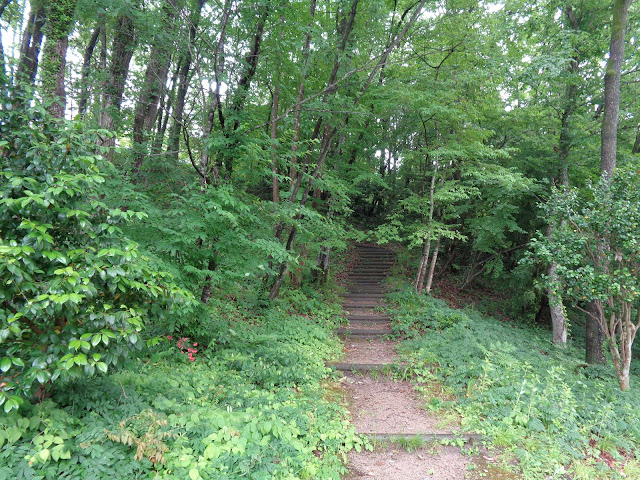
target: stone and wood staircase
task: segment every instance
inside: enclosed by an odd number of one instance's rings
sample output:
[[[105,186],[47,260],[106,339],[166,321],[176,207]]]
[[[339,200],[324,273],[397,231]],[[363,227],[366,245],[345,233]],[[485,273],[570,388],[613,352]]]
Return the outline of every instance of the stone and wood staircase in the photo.
[[[395,342],[386,337],[391,334],[390,319],[383,311],[386,280],[396,260],[395,254],[392,250],[378,246],[366,245],[356,245],[357,262],[349,272],[347,288],[342,305],[349,321],[348,325],[337,330],[337,334],[342,338],[345,344],[346,358],[340,363],[331,364],[334,369],[344,372],[345,388],[351,404],[352,420],[357,433],[363,434],[372,440],[411,439],[418,437],[423,441],[438,441],[444,438],[461,438],[467,441],[477,440],[476,435],[451,433],[451,428],[439,425],[438,421],[425,410],[410,381],[395,381],[384,374],[407,371],[407,365],[399,363],[395,351]]]

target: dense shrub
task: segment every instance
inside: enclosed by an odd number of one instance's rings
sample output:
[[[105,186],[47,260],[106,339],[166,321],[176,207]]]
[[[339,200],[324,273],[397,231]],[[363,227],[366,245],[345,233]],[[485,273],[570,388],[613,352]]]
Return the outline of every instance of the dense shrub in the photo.
[[[105,372],[133,349],[140,349],[143,343],[140,333],[150,315],[159,320],[171,303],[190,296],[172,285],[170,277],[147,266],[135,244],[122,236],[119,224],[145,214],[108,207],[97,197],[96,189],[104,180],[100,170],[100,157],[95,154],[95,133],[86,131],[81,123],[66,123],[52,120],[40,104],[15,109],[7,99],[0,111],[0,155],[2,162],[0,174],[0,340],[0,403],[7,412],[18,406],[23,396],[43,395],[43,388],[34,391],[34,385],[44,386],[57,379],[91,375],[98,371]]]

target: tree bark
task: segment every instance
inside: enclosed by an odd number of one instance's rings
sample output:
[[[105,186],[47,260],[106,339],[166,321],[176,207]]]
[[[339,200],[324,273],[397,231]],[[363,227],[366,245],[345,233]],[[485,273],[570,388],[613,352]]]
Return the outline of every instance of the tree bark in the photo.
[[[427,293],[431,293],[432,284],[439,251],[441,239],[440,234],[437,238],[436,243],[432,257],[426,284],[425,289]]]
[[[272,98],[271,123],[270,133],[271,147],[272,175],[272,201],[276,204],[280,202],[280,185],[278,176],[279,174],[279,166],[277,146],[277,139],[278,117],[280,93],[280,87],[282,64],[281,60],[278,60]],[[284,20],[281,15],[278,28],[279,32],[279,40],[282,41],[283,36],[282,27]]]
[[[197,9],[192,13],[189,29],[189,37],[187,43],[187,47],[183,57],[179,74],[179,78],[172,124],[169,136],[167,149],[174,162],[178,161],[180,145],[180,133],[183,127],[183,120],[187,91],[188,93],[191,66],[193,58],[192,52],[195,48],[195,41],[199,23],[201,18],[202,8],[207,0],[198,0],[197,5]]]
[[[134,145],[134,162],[132,174],[134,178],[138,176],[147,153],[147,146],[145,145],[149,132],[153,129],[158,111],[158,104],[166,85],[169,68],[171,61],[171,54],[173,47],[173,40],[169,38],[174,30],[175,19],[179,11],[179,0],[165,0],[162,7],[163,15],[161,30],[155,36],[149,57],[144,79],[135,108],[132,137]]]
[[[634,144],[631,152],[632,154],[636,154],[640,153],[640,129],[636,134],[636,136]]]
[[[239,143],[235,137],[240,124],[240,118],[245,106],[246,100],[251,83],[255,75],[260,54],[264,31],[269,12],[269,4],[265,4],[261,9],[257,22],[252,47],[250,51],[245,58],[244,69],[238,81],[236,89],[233,98],[231,110],[231,114],[233,118],[233,123],[231,128],[227,135],[230,140],[231,150]],[[226,156],[224,165],[226,178],[230,178],[233,170],[233,153]]]
[[[214,126],[216,113],[217,113],[221,131],[225,131],[225,117],[222,108],[221,90],[222,76],[225,65],[225,47],[227,31],[227,26],[232,14],[232,0],[225,0],[218,42],[215,48],[213,70],[215,85],[214,91],[212,92],[210,100],[207,100],[203,84],[201,82],[200,87],[202,98],[202,110],[205,114],[203,120],[205,127],[202,151],[198,167],[192,157],[191,160],[200,177],[201,188],[204,190],[208,184],[217,184],[219,177],[219,170],[218,166],[214,164],[210,165],[208,148],[206,144],[213,130]],[[199,65],[196,62],[196,72],[200,75]],[[184,137],[187,138],[187,131],[183,128]]]
[[[600,172],[603,177],[610,178],[616,166],[617,158],[617,139],[620,103],[620,83],[622,66],[624,59],[625,40],[629,6],[633,0],[615,0],[613,7],[613,14],[611,26],[611,36],[609,57],[607,62],[604,83],[605,87],[604,100],[604,112],[602,124],[601,157]]]
[[[1,74],[6,74],[6,68],[4,52],[1,35],[0,36],[0,62]],[[0,18],[1,18],[6,8],[11,2],[13,0],[3,0],[0,6]]]
[[[74,16],[76,0],[49,0],[45,5],[47,12],[48,23],[45,27],[46,33],[41,70],[42,86],[42,94],[44,99],[51,102],[47,109],[54,118],[63,118],[66,107],[66,91],[65,87],[66,67],[66,57],[68,45],[68,37]]]
[[[604,110],[601,137],[601,153],[600,172],[601,176],[607,179],[612,178],[617,162],[617,141],[620,101],[620,82],[622,66],[624,59],[625,40],[629,6],[632,0],[614,0],[609,57],[607,62],[604,83],[605,90],[604,99]],[[604,363],[603,340],[604,336],[596,316],[601,313],[591,302],[587,308],[597,315],[588,315],[586,329],[586,350],[585,355],[587,363]],[[602,248],[609,248],[605,244]]]
[[[291,164],[289,174],[291,188],[295,184],[297,172],[297,154],[299,149],[300,129],[301,121],[302,103],[304,95],[305,83],[308,75],[307,66],[309,57],[311,40],[311,30],[313,25],[313,21],[315,17],[316,0],[310,0],[310,12],[311,20],[307,27],[307,31],[302,52],[302,76],[298,85],[297,96],[297,101],[294,112],[294,130],[291,149],[292,153]]]
[[[46,19],[46,12],[42,0],[35,0],[31,2],[31,11],[23,35],[20,52],[20,59],[16,75],[16,83],[25,87],[29,87],[34,85],[38,64],[38,59],[44,34],[43,29]]]
[[[124,92],[126,80],[128,75],[130,63],[135,47],[135,28],[130,16],[125,13],[117,18],[109,68],[109,76],[103,88],[103,93],[98,121],[100,127],[107,130],[113,131],[119,114]],[[108,160],[113,161],[115,137],[110,136],[103,139],[99,144],[110,148],[104,155]]]
[[[78,100],[78,111],[80,116],[84,117],[87,108],[88,100],[90,95],[89,90],[89,85],[87,80],[91,69],[91,61],[95,47],[99,39],[104,28],[104,21],[99,21],[94,30],[85,49],[83,57],[83,65],[81,70],[80,87],[80,92]]]

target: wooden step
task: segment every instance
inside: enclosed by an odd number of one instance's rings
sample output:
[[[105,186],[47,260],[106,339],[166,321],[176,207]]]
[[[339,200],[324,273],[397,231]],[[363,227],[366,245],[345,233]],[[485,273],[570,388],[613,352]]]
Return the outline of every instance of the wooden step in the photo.
[[[382,302],[378,303],[373,303],[370,302],[366,303],[343,303],[342,306],[343,309],[348,311],[351,310],[360,309],[358,310],[367,309],[374,309],[374,308],[386,306],[386,304]]]
[[[369,319],[365,320],[366,319],[359,319],[355,320],[349,320],[349,325],[352,326],[362,327],[365,325],[369,325],[373,326],[378,325],[382,325],[389,324],[391,320],[387,319],[372,319],[374,320]]]
[[[368,372],[402,372],[408,367],[405,365],[388,363],[386,364],[371,364],[349,363],[335,363],[333,364],[327,364],[327,366],[338,371],[367,373]]]
[[[350,321],[365,321],[363,320],[374,322],[387,322],[391,320],[389,316],[383,315],[367,315],[350,314],[346,317]]]
[[[384,292],[347,292],[340,295],[344,298],[358,297],[361,298],[382,298],[387,294]]]
[[[353,294],[372,294],[385,295],[387,292],[387,290],[383,288],[372,288],[353,286],[350,288],[348,288],[348,293]]]
[[[370,433],[356,432],[366,437],[371,441],[386,442],[391,442],[399,440],[412,440],[417,438],[421,441],[426,443],[430,442],[449,443],[455,444],[455,440],[461,440],[467,443],[471,444],[482,441],[483,436],[478,434],[465,434],[443,433],[413,433],[409,434],[405,433]]]
[[[361,329],[345,328],[341,328],[336,331],[337,335],[350,336],[360,336],[364,337],[379,336],[383,336],[392,334],[394,332],[390,329]]]

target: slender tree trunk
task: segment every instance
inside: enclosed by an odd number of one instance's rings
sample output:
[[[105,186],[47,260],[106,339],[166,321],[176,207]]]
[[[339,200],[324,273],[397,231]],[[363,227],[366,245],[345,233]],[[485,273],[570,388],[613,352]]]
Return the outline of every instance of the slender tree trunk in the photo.
[[[275,84],[273,90],[270,136],[271,142],[272,177],[272,201],[276,204],[280,202],[280,196],[279,167],[277,143],[278,113],[279,109],[280,89],[282,62],[278,61],[277,71],[275,77]],[[284,20],[281,15],[279,26],[279,39],[281,42],[283,37],[282,26]]]
[[[160,96],[160,103],[156,117],[156,130],[151,150],[153,154],[157,154],[161,153],[164,142],[165,134],[172,108],[176,92],[178,76],[182,67],[182,63],[183,59],[178,60],[178,64],[170,81],[168,92]]]
[[[432,284],[439,251],[441,239],[441,235],[438,235],[434,249],[432,257],[426,284],[425,289],[427,293],[431,293]]]
[[[161,31],[155,36],[149,57],[144,79],[135,108],[132,137],[134,145],[134,154],[133,177],[138,176],[147,153],[146,141],[149,133],[153,128],[158,110],[158,104],[166,86],[167,77],[171,60],[171,54],[173,47],[171,36],[175,29],[175,19],[179,11],[179,0],[165,0],[163,4],[163,17]]]
[[[115,130],[116,123],[118,119],[130,63],[135,47],[135,31],[131,16],[125,13],[117,18],[109,68],[109,76],[104,86],[100,112],[98,118],[98,123],[101,128],[111,131]],[[110,136],[101,140],[101,145],[109,148],[105,155],[108,160],[113,161],[115,137]]]
[[[548,290],[553,335],[552,336],[553,345],[565,346],[567,341],[567,323],[561,296],[556,293],[553,289],[553,287],[549,287]],[[557,269],[557,264],[554,260],[549,269],[549,276],[552,282],[558,282]]]
[[[299,149],[300,129],[301,121],[302,103],[304,95],[305,84],[308,74],[308,62],[310,50],[311,38],[311,30],[313,25],[313,21],[315,17],[316,0],[310,0],[310,12],[311,20],[307,27],[307,31],[302,52],[303,65],[302,66],[302,76],[298,85],[296,106],[294,112],[294,131],[291,148],[292,156],[290,170],[289,174],[291,187],[295,184],[297,173],[297,154]]]
[[[640,129],[636,134],[636,136],[634,144],[631,152],[632,154],[636,154],[640,153]]]
[[[233,118],[233,123],[231,129],[226,135],[230,139],[231,151],[238,143],[236,135],[240,125],[241,117],[244,108],[251,83],[256,73],[258,61],[260,57],[264,30],[269,13],[269,4],[267,3],[259,9],[261,9],[257,22],[252,47],[245,59],[244,68],[242,74],[239,79],[237,85],[233,98],[231,110],[231,115]],[[226,178],[230,178],[233,170],[233,154],[226,156],[224,165]]]
[[[421,294],[423,290],[424,286],[424,281],[426,270],[430,256],[431,244],[431,240],[432,239],[428,238],[423,241],[423,245],[421,257],[417,271],[416,279],[414,283],[414,286],[416,293]]]
[[[2,41],[2,37],[0,34],[0,62],[1,74],[7,74],[6,68],[4,52]],[[0,18],[1,18],[6,8],[11,2],[13,0],[3,0],[0,6]]]
[[[34,85],[38,64],[38,59],[44,34],[43,29],[46,19],[46,12],[42,0],[33,0],[31,3],[31,11],[23,35],[20,53],[20,59],[16,75],[16,83],[26,87]]]
[[[91,69],[91,62],[94,50],[104,28],[104,23],[101,19],[96,26],[85,49],[83,60],[83,64],[81,72],[80,85],[80,92],[78,100],[78,111],[80,116],[84,117],[87,107],[89,96],[90,96],[88,79]]]
[[[614,0],[611,28],[611,36],[609,57],[607,62],[604,83],[605,90],[604,101],[604,109],[601,138],[601,155],[600,172],[601,176],[607,179],[612,178],[617,162],[617,141],[620,101],[620,83],[622,66],[624,59],[625,40],[629,7],[632,0]],[[603,349],[603,334],[596,316],[588,315],[586,329],[586,351],[585,355],[587,363],[604,363],[605,359]],[[597,315],[601,313],[592,303],[587,308]],[[605,244],[602,248],[609,248]]]
[[[629,6],[633,0],[614,0],[611,34],[610,52],[606,67],[605,79],[604,112],[602,126],[601,155],[600,173],[603,177],[610,178],[616,166],[617,152],[617,139],[619,118],[621,73],[624,56],[625,40]]]
[[[180,133],[183,127],[183,119],[187,93],[188,92],[191,66],[192,66],[193,54],[198,26],[201,18],[202,8],[207,0],[198,0],[196,9],[191,16],[191,22],[189,28],[189,37],[187,41],[187,46],[183,57],[179,74],[179,82],[177,91],[172,125],[170,130],[167,149],[174,162],[178,161],[180,146]]]
[[[212,286],[211,282],[212,280],[212,276],[208,275],[205,280],[205,285],[203,288],[201,295],[201,300],[205,305],[211,297],[211,292]],[[210,259],[207,267],[209,271],[213,272],[216,268],[216,263],[214,259]]]
[[[559,164],[559,182],[562,187],[569,187],[569,156],[571,148],[571,121],[577,104],[579,89],[576,82],[571,77],[565,90],[564,107],[561,117],[561,123],[558,152]],[[556,289],[559,281],[557,273],[558,263],[553,259],[548,271],[548,276],[554,285],[548,287],[547,291],[552,327],[552,340],[555,345],[566,346],[567,338],[567,320],[561,293]],[[580,28],[581,19],[576,15],[572,6],[568,5],[563,10],[573,31],[577,33]],[[576,51],[569,65],[568,72],[570,76],[575,76],[578,72],[580,59]],[[547,228],[547,236],[550,240],[553,236],[553,228],[550,224]]]
[[[191,159],[193,165],[200,175],[201,188],[204,190],[208,184],[217,184],[219,179],[219,169],[217,165],[209,162],[209,155],[207,141],[210,137],[214,127],[216,112],[217,114],[221,132],[225,130],[225,117],[222,108],[221,90],[222,78],[225,66],[225,47],[227,31],[227,26],[232,14],[232,0],[225,0],[221,22],[219,38],[214,53],[213,71],[214,75],[215,87],[208,101],[205,91],[202,77],[198,63],[194,64],[197,73],[200,78],[200,93],[202,97],[202,111],[205,112],[203,120],[205,127],[205,131],[202,138],[203,144],[199,167],[195,163],[195,159]],[[184,137],[187,138],[187,130],[183,128]]]

